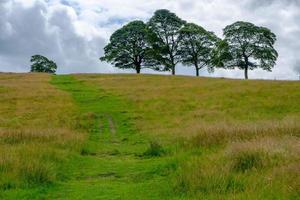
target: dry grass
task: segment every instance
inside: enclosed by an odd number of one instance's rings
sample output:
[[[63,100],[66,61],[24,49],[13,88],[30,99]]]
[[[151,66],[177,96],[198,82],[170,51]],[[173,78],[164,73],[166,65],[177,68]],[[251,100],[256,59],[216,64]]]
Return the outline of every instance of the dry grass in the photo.
[[[76,134],[71,128],[75,125],[74,114],[76,111],[72,102],[72,98],[67,94],[55,88],[49,83],[51,76],[44,74],[1,74],[0,77],[0,137],[0,188],[5,189],[16,187],[25,187],[38,184],[47,184],[59,179],[61,175],[60,168],[67,159],[67,156],[73,151],[78,149],[83,139],[83,135],[79,133]]]
[[[225,148],[218,149],[217,151],[205,151],[199,156],[188,157],[179,169],[178,174],[175,178],[175,187],[179,193],[184,193],[207,199],[296,199],[299,197],[300,181],[300,142],[299,138],[290,136],[284,136],[282,137],[267,137],[254,139],[247,141],[234,142],[227,144]]]
[[[287,136],[291,136],[300,137],[300,127],[299,118],[295,117],[289,117],[281,120],[276,120],[253,122],[247,122],[243,123],[239,122],[235,123],[223,123],[212,125],[199,125],[195,127],[195,131],[194,135],[191,139],[191,144],[198,146],[205,146],[225,144],[229,142],[238,141],[246,141],[251,139],[267,137],[267,136],[280,137]]]

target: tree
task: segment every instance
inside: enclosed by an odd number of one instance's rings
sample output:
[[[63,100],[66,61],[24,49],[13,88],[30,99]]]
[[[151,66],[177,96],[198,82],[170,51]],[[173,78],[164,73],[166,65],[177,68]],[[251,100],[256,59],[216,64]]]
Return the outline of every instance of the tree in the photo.
[[[32,55],[30,62],[31,60],[31,72],[38,72],[51,73],[55,73],[57,69],[57,66],[55,62],[43,56],[39,55],[34,55],[33,57]]]
[[[199,76],[199,70],[205,67],[208,67],[208,71],[213,71],[212,62],[212,53],[215,47],[218,40],[219,40],[215,34],[207,31],[202,27],[192,23],[187,23],[180,31],[180,53],[183,64],[190,66],[194,66],[196,70],[196,76]]]
[[[105,54],[100,60],[110,62],[119,68],[126,69],[135,69],[138,75],[143,67],[147,67],[146,61],[147,57],[147,50],[149,49],[148,40],[148,29],[146,25],[143,21],[133,21],[118,30],[112,35],[110,39],[110,43],[104,48]]]
[[[274,45],[276,41],[276,35],[269,30],[268,28],[255,26],[253,23],[239,21],[228,26],[224,29],[224,34],[225,38],[224,41],[227,45],[222,44],[222,50],[219,50],[219,52],[227,48],[228,51],[226,52],[227,56],[225,56],[222,65],[226,68],[238,68],[244,70],[245,75],[245,79],[248,79],[248,70],[252,70],[256,68],[261,68],[264,70],[271,71],[275,64],[278,57],[278,52],[274,49]]]
[[[163,9],[161,10],[157,10],[154,14],[154,16],[150,19],[148,23],[149,29],[155,33],[155,40],[152,40],[153,45],[152,54],[153,58],[158,62],[156,63],[164,66],[164,71],[172,71],[172,74],[175,75],[175,70],[176,64],[180,63],[179,42],[180,38],[179,37],[179,30],[184,26],[185,22],[173,13],[168,10]]]

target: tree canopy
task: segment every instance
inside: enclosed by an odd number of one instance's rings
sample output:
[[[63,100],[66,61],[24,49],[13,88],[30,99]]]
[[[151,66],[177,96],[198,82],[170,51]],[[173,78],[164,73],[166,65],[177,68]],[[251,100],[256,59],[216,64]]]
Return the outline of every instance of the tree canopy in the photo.
[[[187,23],[180,31],[180,54],[181,60],[184,64],[189,66],[193,65],[196,70],[196,76],[199,76],[199,70],[204,67],[208,67],[208,71],[213,71],[212,54],[218,40],[219,40],[215,34],[207,31],[202,27],[193,23]]]
[[[164,71],[172,71],[172,74],[175,75],[175,66],[180,62],[179,43],[180,38],[179,33],[180,30],[186,22],[178,17],[175,13],[170,12],[169,10],[162,9],[158,10],[154,13],[154,16],[150,19],[148,23],[149,29],[155,33],[156,40],[152,40],[155,44],[153,47],[153,51],[152,57],[158,62],[156,63],[164,66]]]
[[[115,32],[110,38],[109,44],[104,48],[105,54],[104,56],[100,58],[101,60],[113,63],[116,67],[126,69],[135,69],[137,73],[140,73],[142,67],[147,67],[146,58],[147,60],[147,50],[149,49],[148,38],[148,29],[146,25],[143,21],[133,21],[131,22]]]
[[[33,57],[32,55],[30,62],[31,60],[31,72],[38,72],[51,73],[55,73],[57,69],[57,66],[55,62],[43,56],[39,55],[34,55]]]
[[[224,46],[227,50],[226,55],[223,59],[223,63],[222,66],[226,68],[236,68],[236,67],[245,71],[245,79],[248,79],[248,70],[252,70],[256,68],[260,68],[264,70],[270,71],[275,66],[278,55],[277,51],[273,48],[276,40],[276,35],[269,30],[268,28],[255,26],[253,23],[239,21],[228,26],[224,29],[224,41],[228,44],[222,46],[224,51]]]

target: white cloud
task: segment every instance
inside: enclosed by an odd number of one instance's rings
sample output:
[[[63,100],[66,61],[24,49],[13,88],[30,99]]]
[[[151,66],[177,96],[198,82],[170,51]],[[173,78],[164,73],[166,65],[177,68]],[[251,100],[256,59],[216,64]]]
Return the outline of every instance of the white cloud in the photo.
[[[103,54],[103,48],[111,33],[126,23],[134,19],[148,20],[156,9],[165,8],[177,13],[183,19],[197,23],[221,36],[223,28],[227,25],[239,20],[249,21],[256,24],[268,27],[279,36],[276,46],[280,55],[278,62],[272,73],[256,70],[249,73],[251,78],[290,79],[297,79],[296,66],[299,62],[296,57],[300,54],[300,11],[300,4],[298,0],[268,0],[264,1],[256,0],[203,0],[199,1],[193,0],[129,0],[125,1],[119,0],[30,0],[0,0],[0,71],[29,71],[29,57],[36,53],[45,55],[57,62],[61,73],[78,72],[121,72],[105,63],[101,63],[98,58]],[[237,71],[217,70],[212,76],[221,76],[243,78],[243,72]],[[178,73],[193,75],[195,71],[191,68],[178,66]],[[209,75],[204,70],[202,75]]]

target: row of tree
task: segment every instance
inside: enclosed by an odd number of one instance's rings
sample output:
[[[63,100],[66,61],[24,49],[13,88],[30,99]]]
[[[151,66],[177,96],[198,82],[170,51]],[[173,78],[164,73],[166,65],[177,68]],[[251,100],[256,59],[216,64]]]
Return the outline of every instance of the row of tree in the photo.
[[[179,63],[189,66],[194,66],[196,71],[196,75],[199,76],[199,70],[207,66],[208,72],[213,72],[216,67],[220,68],[231,69],[238,68],[245,71],[245,78],[248,79],[248,70],[259,68],[269,71],[273,68],[277,60],[278,54],[274,47],[276,39],[276,35],[267,28],[256,26],[252,23],[240,21],[228,26],[224,30],[224,39],[220,39],[213,33],[196,24],[187,22],[179,18],[176,14],[164,9],[155,12],[153,17],[146,23],[142,21],[133,21],[114,32],[110,38],[110,42],[104,49],[104,56],[99,59],[116,65],[115,67],[126,69],[130,68],[135,69],[137,73],[140,73],[142,68],[150,68],[159,71],[171,71],[174,76],[176,72],[176,65]]]

